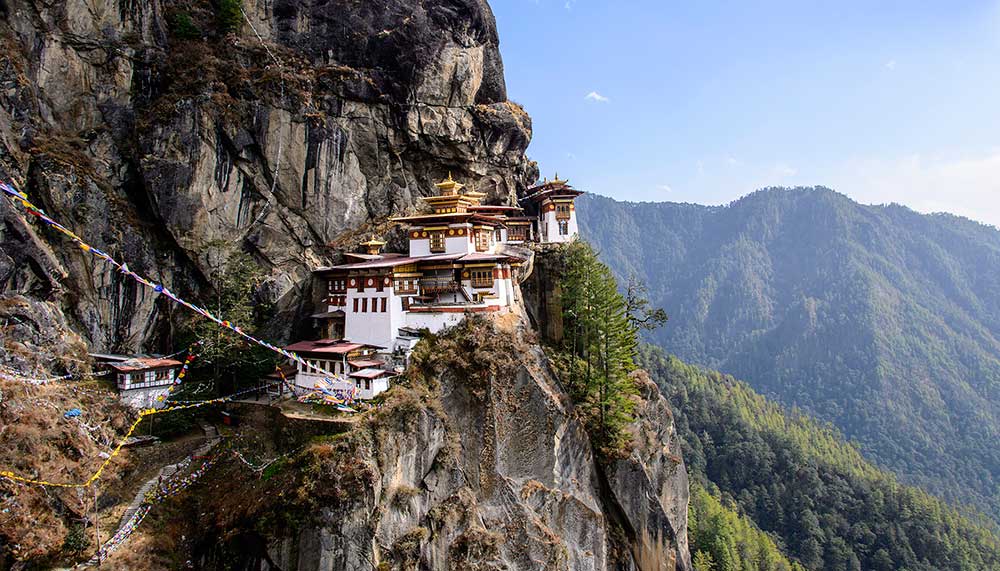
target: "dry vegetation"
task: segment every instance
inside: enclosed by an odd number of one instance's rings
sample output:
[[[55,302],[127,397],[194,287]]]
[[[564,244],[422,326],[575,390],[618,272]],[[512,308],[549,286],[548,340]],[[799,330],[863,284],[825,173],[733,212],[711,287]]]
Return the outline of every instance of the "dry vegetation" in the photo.
[[[7,380],[0,381],[0,466],[19,475],[62,483],[85,482],[104,460],[101,454],[106,454],[131,422],[130,415],[119,405],[115,395],[93,382],[85,383],[67,381],[38,386]],[[0,478],[0,544],[8,557],[38,561],[72,559],[91,546],[90,536],[81,532],[91,521],[93,507],[93,489],[51,488],[14,483]],[[119,476],[127,460],[120,456],[109,467],[100,482],[98,491],[123,486]],[[74,408],[82,409],[78,418],[64,418],[63,413]]]
[[[519,350],[516,342],[508,335],[501,335],[492,323],[478,316],[471,316],[443,334],[429,335],[415,348],[407,375],[414,384],[422,384],[437,390],[440,376],[447,373],[463,380],[477,398],[483,399],[490,380],[508,374],[513,370]]]

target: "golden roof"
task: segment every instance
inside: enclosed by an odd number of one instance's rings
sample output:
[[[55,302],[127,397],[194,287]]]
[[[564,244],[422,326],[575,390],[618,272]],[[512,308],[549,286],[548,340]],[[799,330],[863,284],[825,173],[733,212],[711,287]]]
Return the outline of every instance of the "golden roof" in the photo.
[[[558,173],[555,173],[555,177],[552,181],[547,181],[551,184],[556,185],[563,185],[569,183],[568,179],[560,179]]]
[[[368,241],[360,243],[361,246],[368,246],[370,247],[375,246],[379,247],[384,246],[386,242],[379,240],[373,235]]]
[[[474,185],[471,190],[467,190],[464,194],[464,196],[470,198],[478,204],[481,200],[487,196],[488,194],[477,191]]]
[[[441,191],[441,195],[444,196],[457,194],[465,186],[453,180],[450,170],[446,179],[434,185]]]

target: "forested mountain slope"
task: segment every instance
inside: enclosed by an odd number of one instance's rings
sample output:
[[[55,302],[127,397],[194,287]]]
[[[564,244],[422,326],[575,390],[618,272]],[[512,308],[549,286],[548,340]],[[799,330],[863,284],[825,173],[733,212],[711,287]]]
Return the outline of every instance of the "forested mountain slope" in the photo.
[[[720,491],[726,504],[734,505],[783,546],[785,552],[810,570],[923,571],[1000,569],[1000,542],[988,524],[976,523],[921,490],[899,484],[894,477],[866,462],[834,429],[822,426],[803,415],[782,409],[731,377],[693,367],[652,347],[644,348],[642,363],[671,402],[692,481]],[[735,549],[717,538],[731,536],[739,525],[720,513],[697,487],[691,504],[707,516],[694,515],[690,533],[694,563],[712,561],[711,569],[781,569],[780,563],[760,563],[767,550]]]
[[[948,499],[973,503],[996,517],[1000,516],[997,482],[1000,478],[1000,287],[1000,231],[950,215],[922,215],[900,206],[864,206],[826,188],[764,189],[722,208],[683,204],[631,204],[588,194],[579,203],[581,231],[621,278],[634,274],[649,286],[650,300],[666,309],[672,320],[649,339],[684,359],[742,377],[762,393],[836,424],[869,458]]]

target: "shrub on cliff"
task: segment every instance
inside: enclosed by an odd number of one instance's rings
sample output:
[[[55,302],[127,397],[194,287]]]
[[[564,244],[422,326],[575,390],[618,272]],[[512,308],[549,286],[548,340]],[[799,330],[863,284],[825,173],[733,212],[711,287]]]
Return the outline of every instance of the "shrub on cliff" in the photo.
[[[510,372],[515,364],[515,356],[519,353],[512,338],[508,335],[498,333],[494,325],[481,316],[469,315],[466,319],[441,334],[427,334],[422,342],[417,345],[411,357],[411,365],[408,371],[411,382],[432,384],[446,371],[464,379],[471,392],[479,398],[483,397],[485,388],[491,379]]]
[[[216,14],[219,28],[221,32],[226,33],[238,31],[243,21],[241,0],[219,0]]]

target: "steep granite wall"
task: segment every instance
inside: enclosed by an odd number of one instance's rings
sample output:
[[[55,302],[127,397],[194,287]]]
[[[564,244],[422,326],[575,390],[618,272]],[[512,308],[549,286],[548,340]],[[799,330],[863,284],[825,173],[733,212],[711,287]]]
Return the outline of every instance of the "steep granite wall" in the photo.
[[[669,406],[652,383],[637,378],[643,388],[638,418],[632,426],[633,444],[628,455],[609,465],[596,459],[587,434],[540,347],[516,333],[499,331],[484,323],[464,323],[454,331],[421,345],[407,381],[396,387],[379,410],[357,418],[351,432],[311,442],[301,455],[258,479],[237,463],[219,470],[196,499],[188,499],[178,517],[186,527],[181,533],[193,540],[193,553],[185,553],[207,569],[280,569],[284,571],[318,571],[326,569],[449,569],[690,571],[686,531],[688,483]]]
[[[205,290],[212,272],[233,249],[247,249],[271,275],[262,293],[288,317],[303,313],[311,268],[330,261],[361,232],[384,229],[384,217],[410,209],[447,171],[498,198],[508,197],[535,176],[535,167],[523,156],[531,134],[530,118],[518,105],[507,101],[494,19],[487,3],[477,0],[381,1],[244,0],[234,19],[206,0],[71,0],[49,4],[40,0],[3,0],[0,13],[0,178],[14,181],[51,214],[138,271],[166,284],[173,292],[196,297]],[[80,253],[56,235],[29,223],[5,204],[0,211],[0,293],[24,293],[58,302],[97,350],[126,350],[167,342],[181,313]],[[288,335],[287,325],[278,325],[272,335]]]

